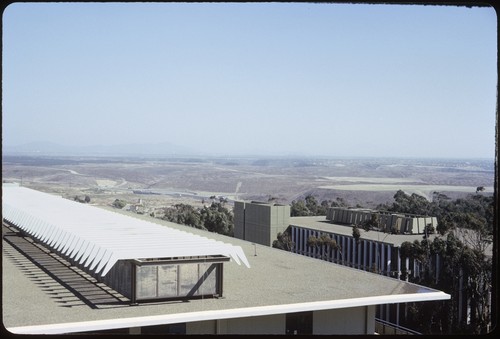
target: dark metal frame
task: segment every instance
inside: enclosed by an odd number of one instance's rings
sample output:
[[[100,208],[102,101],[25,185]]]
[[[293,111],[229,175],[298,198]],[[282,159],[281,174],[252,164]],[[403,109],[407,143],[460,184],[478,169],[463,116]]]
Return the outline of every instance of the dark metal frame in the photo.
[[[223,263],[230,261],[230,258],[222,255],[216,255],[214,256],[210,256],[194,258],[190,257],[172,258],[164,258],[152,260],[144,259],[133,259],[128,261],[131,263],[131,290],[130,305],[137,305],[140,303],[168,301],[182,300],[180,301],[208,298],[223,298]],[[137,266],[157,266],[166,264],[171,265],[196,264],[209,263],[216,264],[215,269],[216,269],[215,294],[193,295],[180,296],[172,297],[159,298],[137,299]],[[195,287],[200,287],[202,284],[198,281]],[[179,276],[176,280],[179,281]]]

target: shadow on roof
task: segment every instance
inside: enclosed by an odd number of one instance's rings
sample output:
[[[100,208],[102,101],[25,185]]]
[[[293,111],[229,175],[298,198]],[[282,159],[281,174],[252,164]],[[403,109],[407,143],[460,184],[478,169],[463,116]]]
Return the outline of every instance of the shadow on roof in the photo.
[[[75,267],[70,265],[67,261],[56,255],[40,244],[34,243],[31,239],[23,237],[17,232],[3,225],[2,230],[4,240],[14,248],[10,250],[4,245],[4,254],[33,282],[51,298],[62,307],[73,307],[86,305],[94,309],[105,308],[122,307],[130,305],[130,300],[114,290]]]

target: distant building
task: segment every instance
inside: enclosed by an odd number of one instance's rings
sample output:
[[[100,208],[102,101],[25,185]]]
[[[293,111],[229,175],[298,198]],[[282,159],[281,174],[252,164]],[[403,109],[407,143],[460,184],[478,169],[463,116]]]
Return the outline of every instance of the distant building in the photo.
[[[410,214],[393,213],[368,209],[356,208],[330,207],[327,212],[326,219],[331,221],[333,223],[337,223],[351,225],[360,225],[364,222],[369,221],[373,215],[377,217],[379,224],[379,230],[392,233],[403,234],[424,234],[426,226],[437,227],[437,218],[435,217]]]
[[[290,217],[290,205],[285,205],[275,204],[251,201],[253,202],[234,201],[234,237],[263,245],[271,246],[273,241],[277,238],[278,233],[283,232],[288,228]]]

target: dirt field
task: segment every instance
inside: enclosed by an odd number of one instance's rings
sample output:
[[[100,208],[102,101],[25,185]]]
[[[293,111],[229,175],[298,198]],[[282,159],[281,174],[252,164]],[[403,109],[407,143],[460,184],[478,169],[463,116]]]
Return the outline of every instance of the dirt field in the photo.
[[[493,193],[494,171],[494,161],[466,160],[353,159],[227,158],[188,158],[168,159],[53,157],[4,156],[2,163],[2,177],[4,182],[17,182],[24,186],[70,198],[89,196],[92,204],[109,205],[116,199],[121,199],[130,204],[139,204],[151,208],[181,203],[200,205],[222,197],[229,200],[253,200],[266,201],[272,197],[277,202],[286,204],[312,193],[319,200],[342,198],[350,204],[371,207],[383,202],[392,201],[392,197],[398,189],[432,198],[432,192],[438,191],[452,197],[475,193],[477,186],[485,186],[484,195]]]

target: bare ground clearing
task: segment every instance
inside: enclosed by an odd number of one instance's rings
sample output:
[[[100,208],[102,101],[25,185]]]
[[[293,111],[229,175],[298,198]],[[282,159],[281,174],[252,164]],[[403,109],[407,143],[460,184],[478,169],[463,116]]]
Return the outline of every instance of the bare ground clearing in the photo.
[[[281,203],[287,203],[313,193],[319,200],[342,198],[350,204],[371,207],[383,202],[392,201],[392,197],[398,189],[431,197],[433,191],[439,191],[453,198],[475,192],[475,187],[486,186],[485,194],[491,194],[494,180],[494,161],[450,160],[367,159],[255,159],[247,158],[151,159],[112,159],[81,158],[75,159],[61,158],[9,157],[4,155],[2,165],[2,181],[16,181],[25,186],[71,198],[88,194],[93,204],[108,205],[118,198],[134,204],[139,198],[144,205],[164,206],[182,202],[197,205],[209,201],[212,196],[222,196],[232,200],[240,199],[267,201],[270,197]]]

